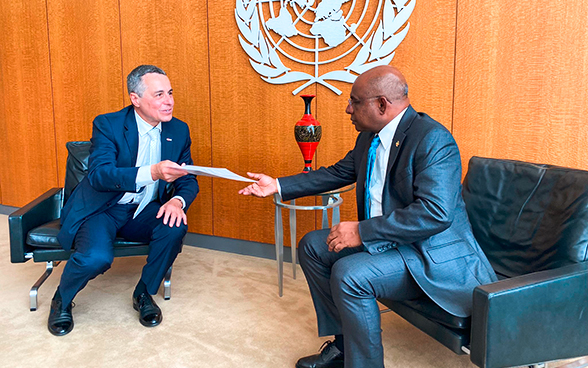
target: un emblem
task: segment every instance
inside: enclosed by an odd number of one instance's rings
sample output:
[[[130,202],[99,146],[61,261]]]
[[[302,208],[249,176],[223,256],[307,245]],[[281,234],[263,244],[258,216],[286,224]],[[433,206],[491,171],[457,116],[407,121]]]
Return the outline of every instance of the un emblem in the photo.
[[[243,49],[249,57],[251,65],[264,81],[273,84],[282,84],[304,82],[291,92],[295,95],[305,88],[315,83],[319,83],[339,95],[342,92],[328,81],[337,81],[353,83],[359,74],[376,66],[389,64],[393,59],[396,49],[406,36],[410,25],[408,20],[414,9],[416,0],[363,0],[236,0],[235,17],[240,33],[238,37]],[[342,70],[329,70],[327,65],[348,56],[355,56],[354,60]],[[300,71],[302,65],[313,67],[314,72]]]

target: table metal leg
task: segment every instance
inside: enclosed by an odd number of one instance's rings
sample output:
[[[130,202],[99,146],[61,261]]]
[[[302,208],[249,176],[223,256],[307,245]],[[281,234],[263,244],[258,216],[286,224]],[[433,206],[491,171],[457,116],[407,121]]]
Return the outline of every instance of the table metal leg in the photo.
[[[290,230],[291,248],[292,270],[293,275],[293,279],[296,279],[296,236],[297,235],[296,228],[297,224],[296,223],[296,209],[290,209],[289,212]],[[290,200],[291,205],[295,205],[295,200]]]
[[[322,229],[329,228],[328,212],[327,209],[324,209],[320,212],[322,212]],[[329,195],[322,195],[321,197],[322,201],[322,205],[324,206],[328,205],[328,203]]]
[[[279,296],[282,297],[283,295],[283,229],[282,224],[281,209],[279,206],[275,206],[275,230],[274,228],[275,236],[276,254],[278,277],[278,282]],[[278,199],[276,197],[276,202]]]
[[[340,211],[339,206],[335,207],[334,207],[332,211],[332,226],[339,224],[340,220]],[[340,197],[340,194],[334,194],[335,197],[338,198]]]

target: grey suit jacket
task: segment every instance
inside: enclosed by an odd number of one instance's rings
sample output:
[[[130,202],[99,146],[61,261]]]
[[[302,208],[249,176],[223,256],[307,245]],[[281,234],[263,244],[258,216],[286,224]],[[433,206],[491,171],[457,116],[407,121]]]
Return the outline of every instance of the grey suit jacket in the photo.
[[[473,287],[495,281],[496,276],[473,235],[461,193],[461,161],[458,148],[450,132],[444,127],[425,114],[416,112],[410,105],[398,126],[392,144],[382,199],[383,215],[366,220],[364,212],[364,197],[367,153],[374,133],[364,132],[359,134],[354,148],[341,160],[335,164],[309,173],[279,178],[283,201],[335,189],[356,182],[356,192],[360,234],[363,244],[369,253],[376,257],[379,253],[397,249],[401,255],[409,271],[423,291],[439,306],[453,315],[464,317],[471,315]]]

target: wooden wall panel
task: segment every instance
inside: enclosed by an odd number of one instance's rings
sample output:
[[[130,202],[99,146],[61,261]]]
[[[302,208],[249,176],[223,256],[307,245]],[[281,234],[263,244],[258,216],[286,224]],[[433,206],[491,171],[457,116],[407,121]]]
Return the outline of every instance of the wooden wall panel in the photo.
[[[456,88],[454,118],[454,134],[460,146],[464,165],[474,155],[522,160],[583,168],[588,167],[588,132],[586,128],[588,116],[588,20],[585,16],[588,2],[584,0],[561,2],[556,5],[545,0],[530,2],[515,2],[503,0],[482,0],[478,1],[460,1],[457,40]]]
[[[126,76],[132,69],[141,64],[154,64],[164,69],[170,78],[174,92],[175,103],[174,116],[186,122],[190,127],[192,142],[192,157],[196,165],[211,166],[211,144],[208,53],[208,43],[206,1],[202,0],[188,2],[179,0],[163,2],[150,0],[140,2],[129,0],[120,0],[121,14],[123,75],[126,81]],[[212,180],[206,177],[199,177],[200,193],[188,212],[189,231],[206,234],[212,234]],[[129,103],[128,96],[124,100]]]
[[[0,44],[0,71],[2,82],[2,102],[0,106],[0,154],[2,161],[0,168],[0,180],[2,184],[2,204],[12,206],[21,206],[52,187],[57,186],[57,172],[55,154],[55,136],[53,120],[46,8],[44,0],[0,0],[0,26],[2,33]]]
[[[117,0],[78,1],[58,0],[49,0],[48,5],[49,43],[51,53],[55,124],[57,145],[58,177],[61,186],[64,182],[67,153],[65,142],[77,140],[89,140],[91,136],[93,119],[100,114],[116,111],[123,107],[123,89],[121,59],[119,9]]]
[[[293,174],[301,171],[303,167],[302,157],[294,138],[294,125],[304,114],[304,105],[300,97],[291,95],[292,90],[297,87],[290,85],[272,85],[263,81],[250,65],[248,56],[242,49],[238,40],[239,31],[235,19],[235,0],[225,0],[209,3],[211,78],[213,165],[228,168],[244,176],[247,171],[260,172],[276,177]],[[223,180],[215,180],[213,191],[214,195],[214,213],[215,235],[272,243],[274,239],[273,224],[273,205],[270,198],[262,199],[240,196],[236,193],[245,184]],[[302,212],[298,218],[298,228],[300,232],[314,229],[315,214]]]
[[[0,185],[0,204],[21,206],[49,188],[63,182],[66,140],[89,139],[92,119],[99,113],[114,111],[128,104],[125,75],[138,64],[155,64],[167,71],[175,90],[176,116],[190,124],[193,146],[192,153],[196,165],[226,167],[244,176],[248,170],[275,176],[289,175],[302,170],[302,158],[293,136],[293,126],[303,113],[303,100],[291,93],[300,83],[273,86],[260,79],[238,41],[239,30],[235,20],[235,0],[184,2],[177,0],[162,3],[153,1],[103,0],[70,2],[63,0],[0,1],[0,25],[4,31],[0,43],[0,90],[4,97],[0,106]],[[544,0],[531,3],[497,0],[417,1],[407,37],[397,49],[392,63],[406,75],[414,108],[427,113],[454,132],[465,165],[472,154],[588,168],[588,132],[585,128],[588,112],[588,21],[584,15],[588,0],[574,0],[555,5]],[[245,198],[236,194],[244,183],[200,177],[201,193],[188,213],[191,232],[273,243],[273,205],[270,199]],[[332,83],[343,92],[340,97],[323,86],[312,85],[300,93],[317,94],[312,111],[323,127],[323,138],[315,155],[314,167],[333,164],[352,148],[357,134],[344,111],[351,84]],[[321,225],[319,213],[299,213],[298,236]],[[343,195],[342,220],[356,219],[354,192]],[[330,66],[341,70],[353,60],[355,53]],[[283,60],[290,68],[313,73],[307,68]],[[302,204],[317,203],[313,198],[306,198]],[[306,57],[296,50],[290,50],[296,57]],[[370,2],[370,12],[374,11],[377,2]]]

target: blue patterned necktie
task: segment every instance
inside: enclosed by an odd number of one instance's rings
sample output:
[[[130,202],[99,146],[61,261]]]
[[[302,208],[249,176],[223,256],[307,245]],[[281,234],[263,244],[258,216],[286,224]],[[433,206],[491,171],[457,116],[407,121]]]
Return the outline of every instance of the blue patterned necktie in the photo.
[[[371,199],[370,192],[370,185],[372,173],[376,158],[376,152],[378,147],[380,143],[380,137],[377,135],[375,135],[371,143],[370,147],[368,151],[367,163],[365,184],[364,191],[364,196],[365,218],[368,219],[371,217],[371,209],[370,203]]]

